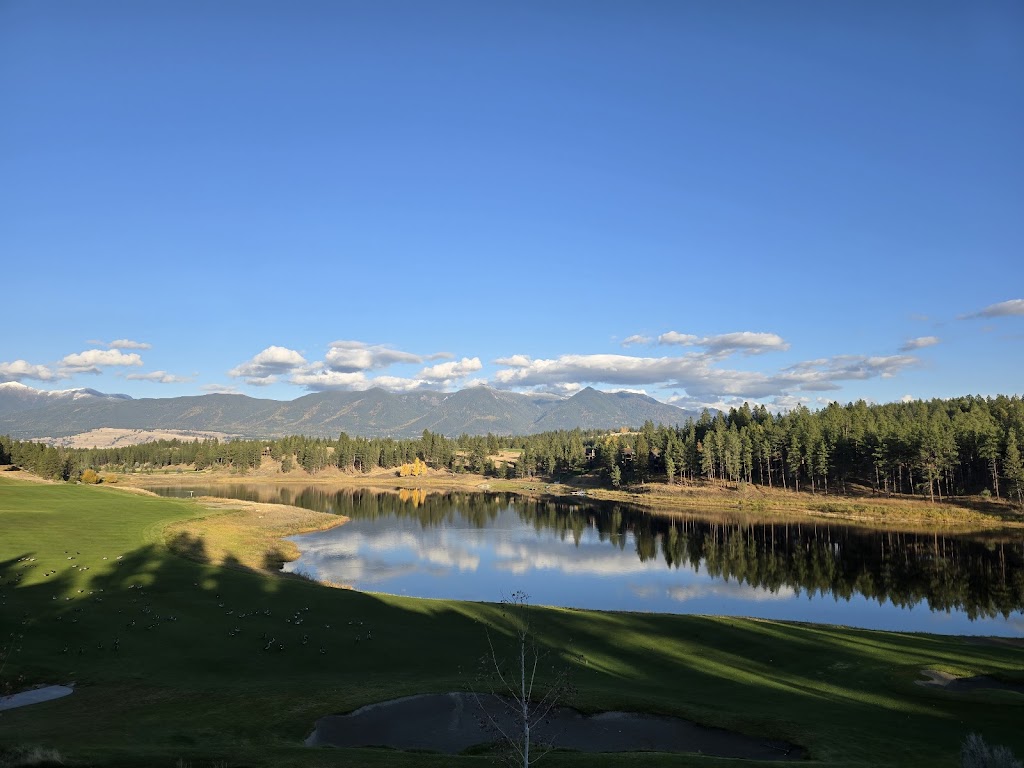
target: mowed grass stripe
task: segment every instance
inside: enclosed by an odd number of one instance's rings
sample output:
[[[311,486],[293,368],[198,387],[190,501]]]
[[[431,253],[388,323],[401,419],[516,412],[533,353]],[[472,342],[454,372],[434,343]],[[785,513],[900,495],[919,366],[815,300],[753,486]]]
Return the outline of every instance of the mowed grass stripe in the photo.
[[[192,501],[139,496],[99,487],[24,484],[0,478],[0,616],[2,635],[24,635],[1,677],[36,682],[79,681],[73,697],[6,713],[0,719],[0,745],[17,742],[57,747],[68,757],[99,765],[175,765],[179,759],[195,765],[487,765],[489,759],[478,755],[447,757],[376,750],[307,750],[300,744],[317,717],[398,696],[466,688],[486,645],[486,630],[500,643],[508,628],[500,606],[362,594],[260,572],[252,518],[233,508],[221,514]],[[972,729],[1024,753],[1020,727],[1024,695],[989,691],[952,695],[914,685],[922,667],[1021,678],[1021,648],[961,639],[754,620],[537,609],[537,634],[572,670],[579,692],[576,705],[588,710],[623,709],[679,715],[712,725],[798,742],[818,761],[831,765],[955,765],[960,741]],[[736,765],[730,762],[678,756],[589,756],[557,752],[544,759],[548,765]],[[177,555],[165,545],[166,529],[188,532],[192,545],[206,548],[202,518],[211,521],[212,562]],[[230,541],[245,542],[245,551],[232,555]],[[276,536],[282,531],[264,519],[258,523]]]

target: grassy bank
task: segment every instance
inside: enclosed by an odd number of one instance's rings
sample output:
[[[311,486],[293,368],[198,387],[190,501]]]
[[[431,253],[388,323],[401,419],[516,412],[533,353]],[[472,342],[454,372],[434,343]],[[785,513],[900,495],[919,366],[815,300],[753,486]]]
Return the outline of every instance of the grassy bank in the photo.
[[[717,510],[726,509],[753,515],[804,516],[830,519],[874,527],[933,528],[968,530],[983,530],[995,528],[1024,528],[1024,516],[1019,509],[1007,503],[978,498],[960,499],[933,502],[923,497],[881,497],[866,493],[848,494],[811,494],[744,484],[716,486],[671,486],[661,483],[654,483],[622,490],[597,489],[588,493],[596,498],[634,503],[649,509],[682,512],[703,509]]]
[[[304,511],[235,506],[213,509],[199,501],[158,498],[100,487],[30,484],[0,478],[0,634],[8,648],[0,684],[77,681],[76,693],[58,701],[0,713],[0,746],[23,744],[56,748],[73,764],[194,766],[489,765],[485,757],[406,754],[382,750],[307,750],[300,743],[318,717],[401,695],[466,688],[476,659],[486,650],[485,628],[500,639],[508,630],[499,606],[409,599],[338,590],[266,573],[268,543],[290,530],[324,525]],[[957,694],[914,685],[924,668],[1021,680],[1021,647],[1011,643],[725,618],[648,615],[538,609],[538,635],[571,665],[582,709],[626,709],[678,715],[712,725],[794,742],[807,749],[813,762],[830,765],[954,766],[961,739],[973,729],[1024,754],[1022,694],[986,690]],[[658,755],[585,756],[558,752],[545,758],[545,765],[736,765],[733,761]]]
[[[196,500],[209,513],[168,524],[163,531],[163,541],[172,552],[205,563],[258,571],[277,572],[283,563],[299,558],[299,550],[293,542],[282,540],[285,536],[329,529],[348,522],[344,516],[323,513],[286,505],[258,503],[211,497]]]

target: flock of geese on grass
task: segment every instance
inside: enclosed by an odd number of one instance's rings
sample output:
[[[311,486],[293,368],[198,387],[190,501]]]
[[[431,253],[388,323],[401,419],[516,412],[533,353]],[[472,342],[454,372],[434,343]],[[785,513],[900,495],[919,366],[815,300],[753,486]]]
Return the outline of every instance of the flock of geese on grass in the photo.
[[[123,630],[130,633],[140,627],[147,631],[158,629],[161,625],[179,621],[177,616],[154,613],[150,595],[142,583],[130,583],[125,592],[130,594],[127,606],[116,609],[124,621]],[[270,608],[244,610],[240,611],[228,606],[219,592],[212,598],[223,615],[230,618],[227,635],[232,638],[244,635],[241,619],[272,616]],[[74,595],[52,595],[51,601],[69,603],[78,599],[89,600],[93,603],[104,603],[104,596],[111,597],[103,588],[89,589],[79,588]],[[283,652],[287,649],[281,632],[262,631],[259,648],[264,652]],[[354,644],[373,640],[372,629],[359,619],[351,619],[347,623]],[[65,627],[76,624],[86,616],[86,606],[75,605],[69,613],[59,612],[53,619]],[[23,568],[8,579],[7,586],[17,587],[31,568],[38,567],[37,557],[25,557],[16,560]],[[293,627],[300,626],[310,620],[310,608],[306,606],[293,612],[285,618],[285,623]],[[96,642],[96,651],[110,650],[115,653],[121,652],[121,638],[116,634],[106,647],[102,640]],[[73,572],[83,574],[92,568],[79,562],[72,562],[67,568],[69,575]],[[296,641],[302,646],[308,646],[313,640],[307,631]],[[82,552],[65,550],[66,561],[76,561]],[[7,595],[3,592],[4,580],[0,576],[0,607],[5,606]],[[34,623],[32,614],[25,610],[22,617],[21,625]],[[106,556],[101,561],[108,561],[116,567],[125,555],[118,555],[112,559]],[[57,574],[58,570],[54,568],[44,571],[43,577],[48,578]],[[61,654],[71,654],[73,643],[68,643],[61,650]],[[86,655],[86,645],[78,645],[76,656]],[[321,641],[319,645],[319,654],[328,654],[327,645]],[[323,623],[322,630],[329,632],[332,624]],[[193,582],[193,587],[204,590],[198,582]],[[115,600],[126,597],[123,593],[115,596]]]

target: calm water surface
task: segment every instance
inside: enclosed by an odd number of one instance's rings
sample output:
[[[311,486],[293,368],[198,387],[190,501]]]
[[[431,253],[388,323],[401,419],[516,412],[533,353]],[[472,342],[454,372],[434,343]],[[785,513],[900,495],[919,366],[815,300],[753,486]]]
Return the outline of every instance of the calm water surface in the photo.
[[[578,500],[550,503],[504,494],[433,494],[287,488],[241,485],[212,488],[154,488],[163,495],[212,495],[288,504],[349,516],[352,522],[331,530],[292,537],[303,555],[285,569],[364,590],[422,597],[496,601],[516,590],[526,591],[532,603],[594,609],[747,616],[828,623],[897,631],[1024,636],[1024,544],[1020,536],[997,534],[975,537],[877,531],[821,523],[775,524],[694,517],[667,520],[624,505]]]

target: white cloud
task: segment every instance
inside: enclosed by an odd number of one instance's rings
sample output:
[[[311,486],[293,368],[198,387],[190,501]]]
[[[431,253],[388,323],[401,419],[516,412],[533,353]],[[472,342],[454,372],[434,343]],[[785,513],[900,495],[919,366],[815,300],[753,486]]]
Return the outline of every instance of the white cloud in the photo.
[[[780,395],[770,399],[766,406],[773,413],[791,411],[799,407],[808,407],[812,405],[814,401],[810,398],[805,396],[785,395]]]
[[[527,367],[531,365],[532,359],[526,355],[517,354],[508,357],[498,358],[493,363],[510,367]]]
[[[907,352],[936,345],[940,343],[940,339],[935,336],[924,336],[915,338],[909,339],[900,347],[900,352]]]
[[[536,359],[515,368],[499,370],[494,377],[497,382],[508,385],[529,386],[555,384],[569,381],[576,382],[601,382],[613,384],[652,384],[675,377],[691,364],[684,358],[658,358],[638,357],[614,354],[596,354],[592,355],[564,355],[554,359]]]
[[[299,385],[313,391],[334,390],[357,390],[367,388],[367,377],[361,372],[347,373],[322,369],[315,371],[298,371],[290,376],[289,381],[293,384]]]
[[[565,355],[555,359],[532,360],[528,366],[497,371],[493,380],[499,385],[509,387],[534,387],[584,383],[631,387],[650,385],[685,388],[689,394],[707,393],[712,394],[719,393],[754,396],[776,394],[780,388],[764,374],[716,369],[709,364],[715,359],[705,354],[694,353],[681,357],[639,357],[615,354]]]
[[[741,407],[744,401],[742,398],[720,399],[713,399],[699,398],[688,395],[673,394],[664,401],[670,404],[691,411],[700,411],[704,409],[727,411],[732,407]]]
[[[917,398],[910,394],[906,394],[901,397],[901,402],[905,403],[914,402]]]
[[[725,354],[738,351],[748,354],[760,354],[767,351],[786,351],[791,346],[777,334],[745,331],[702,337],[670,331],[657,337],[659,344],[703,347],[709,352],[717,354]]]
[[[307,363],[302,355],[297,351],[278,346],[270,346],[259,353],[250,360],[228,371],[228,375],[235,378],[245,378],[247,383],[257,386],[267,385],[277,380],[272,378],[289,372]]]
[[[691,353],[680,357],[637,357],[617,354],[565,355],[558,358],[531,360],[528,365],[498,370],[493,378],[496,385],[506,387],[544,387],[549,390],[558,385],[586,383],[635,388],[641,386],[655,385],[669,389],[684,389],[688,397],[708,402],[721,398],[739,398],[758,399],[792,394],[793,390],[812,392],[833,391],[840,388],[839,381],[892,377],[918,362],[917,358],[908,355],[874,356],[845,355],[802,362],[774,374],[718,368],[713,365],[719,358],[709,353]]]
[[[959,316],[959,319],[986,318],[1009,316],[1019,316],[1024,315],[1024,299],[1014,299],[990,305],[979,311],[964,315]]]
[[[363,342],[341,340],[330,343],[325,359],[325,365],[333,371],[348,373],[384,368],[397,363],[421,364],[424,360],[422,356],[398,350],[382,345],[370,345]]]
[[[822,391],[836,388],[834,382],[841,380],[865,380],[875,378],[892,378],[904,369],[914,366],[919,362],[917,358],[908,355],[872,356],[848,355],[840,355],[827,359],[802,362],[783,370],[782,379],[797,385],[803,391]]]
[[[422,387],[427,383],[423,380],[390,376],[378,376],[367,381],[368,387],[378,387],[395,392],[405,392],[414,390]]]
[[[403,392],[415,390],[427,384],[424,380],[389,376],[367,377],[362,371],[350,372],[341,372],[324,369],[314,370],[311,365],[310,369],[297,371],[290,376],[289,382],[306,388],[311,391],[339,390],[344,391],[361,391],[376,387],[395,392]]]
[[[706,337],[700,341],[700,345],[713,352],[722,352],[734,350],[742,351],[748,354],[759,354],[766,351],[785,351],[789,349],[790,345],[778,335],[773,333],[738,332]]]
[[[635,334],[628,337],[622,341],[622,347],[628,347],[634,345],[649,345],[652,341],[652,337],[636,334]]]
[[[564,397],[569,397],[584,389],[584,385],[578,382],[558,382],[541,388],[540,391]]]
[[[200,390],[209,394],[241,394],[237,388],[231,385],[209,384],[200,385]]]
[[[183,383],[192,381],[192,378],[179,376],[160,370],[142,374],[138,373],[128,374],[123,377],[128,380],[148,381],[158,383]]]
[[[46,366],[33,364],[21,359],[10,362],[0,362],[0,382],[21,381],[27,379],[43,381],[55,380],[62,377]]]
[[[555,571],[576,576],[622,576],[650,571],[656,568],[664,568],[663,563],[647,563],[640,561],[632,551],[618,551],[604,547],[590,548],[568,552],[564,543],[541,539],[527,542],[503,540],[494,545],[495,569],[520,574],[536,571]]]
[[[690,334],[682,334],[675,331],[670,331],[662,334],[658,338],[658,343],[664,345],[671,345],[694,346],[699,340],[698,336]]]
[[[75,372],[97,372],[101,366],[143,366],[143,361],[137,353],[124,353],[115,349],[104,350],[98,349],[91,349],[79,353],[66,355],[61,362],[63,366]]]
[[[109,343],[108,347],[115,349],[127,349],[146,350],[151,349],[151,345],[147,343],[134,341],[127,339],[118,339]]]
[[[710,582],[685,585],[673,586],[666,589],[667,596],[676,601],[684,602],[697,599],[706,599],[712,597],[717,597],[733,600],[740,599],[756,601],[788,601],[799,595],[792,587],[784,586],[778,587],[775,591],[741,582]]]
[[[566,398],[571,396],[584,389],[586,385],[578,382],[555,382],[541,385],[534,385],[525,389],[531,394],[538,395],[549,395],[558,398]],[[500,382],[494,386],[498,388],[509,388],[507,387],[502,387]]]
[[[420,378],[432,381],[446,381],[461,378],[482,369],[482,363],[478,357],[470,358],[464,358],[460,360],[443,363],[425,368],[418,373]]]

